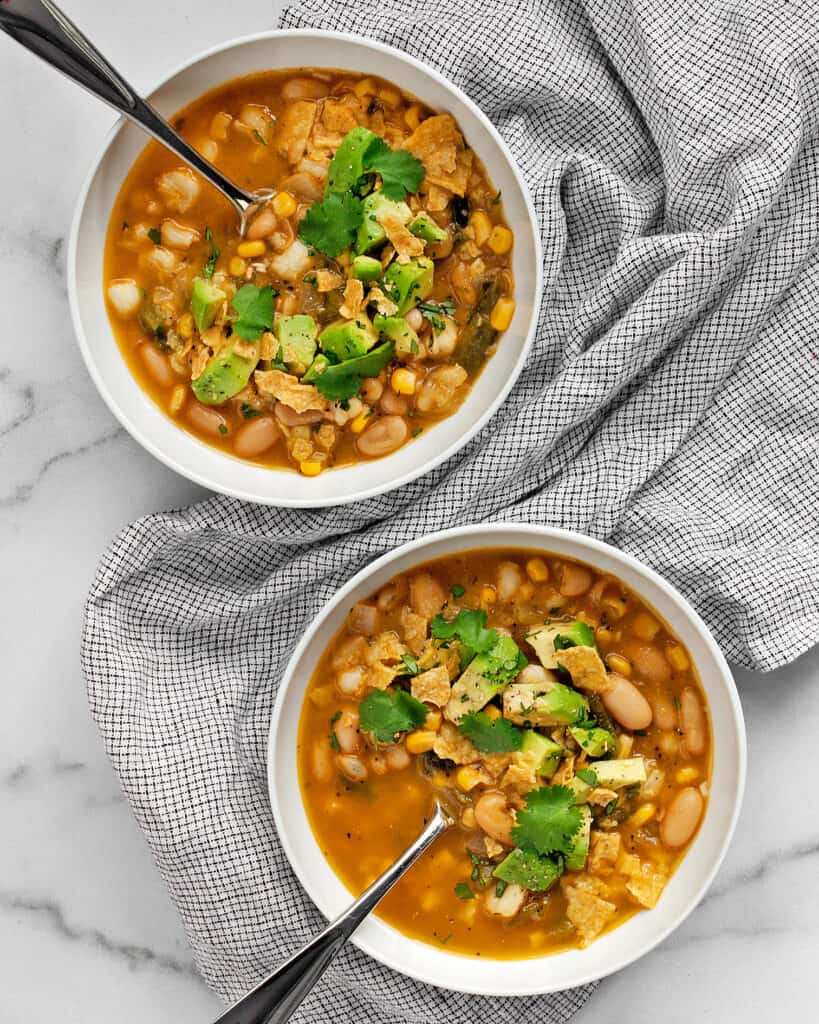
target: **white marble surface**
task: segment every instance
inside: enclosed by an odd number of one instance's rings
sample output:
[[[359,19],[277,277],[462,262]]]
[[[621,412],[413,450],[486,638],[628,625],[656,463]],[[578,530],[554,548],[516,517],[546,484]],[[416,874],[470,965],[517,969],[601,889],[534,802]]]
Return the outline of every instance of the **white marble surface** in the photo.
[[[124,801],[88,714],[78,656],[83,601],[99,555],[114,533],[137,515],[190,502],[202,493],[144,454],[118,426],[94,391],[71,335],[64,281],[65,240],[75,196],[112,115],[0,35],[0,116],[2,208],[0,219],[0,306],[5,312],[0,373],[0,545],[3,557],[0,602],[5,668],[0,694],[0,784],[3,818],[0,847],[0,1021],[6,1024],[41,1024],[56,1019],[73,1024],[140,1024],[147,1019],[192,1024],[210,1020],[220,1006],[195,973],[179,921]],[[643,961],[606,981],[576,1018],[578,1024],[656,1018],[675,1024],[696,1020],[759,1022],[815,1018],[819,946],[819,811],[814,784],[819,703],[819,653],[766,677],[737,672],[750,734],[750,772],[745,808],[732,849],[710,895],[679,932]],[[276,4],[261,0],[226,5],[150,0],[120,8],[94,0],[66,0],[65,8],[139,87],[146,88],[177,61],[226,37],[272,26]]]

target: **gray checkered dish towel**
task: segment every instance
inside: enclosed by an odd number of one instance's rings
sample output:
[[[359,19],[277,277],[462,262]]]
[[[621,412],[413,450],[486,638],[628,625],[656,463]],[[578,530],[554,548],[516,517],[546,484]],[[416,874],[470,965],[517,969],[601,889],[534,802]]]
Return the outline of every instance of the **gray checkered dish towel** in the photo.
[[[254,507],[218,496],[186,511],[147,516],[121,534],[103,560],[88,603],[83,655],[93,710],[122,783],[184,922],[199,967],[210,986],[227,999],[241,994],[324,923],[291,874],[273,828],[265,784],[265,744],[276,686],[297,637],[339,586],[374,557],[409,539],[452,525],[490,519],[555,524],[607,539],[651,564],[691,599],[733,661],[763,671],[792,660],[819,638],[819,361],[814,351],[819,333],[819,10],[816,2],[672,2],[445,0],[416,5],[400,0],[347,0],[286,10],[283,26],[345,29],[392,43],[435,66],[468,93],[500,128],[531,187],[543,234],[547,288],[534,351],[514,391],[486,429],[455,458],[400,491],[341,509],[298,511]],[[475,998],[431,989],[393,973],[349,947],[299,1012],[300,1021],[366,1020],[381,1024],[529,1024],[563,1021],[589,997],[592,987],[529,1000]]]

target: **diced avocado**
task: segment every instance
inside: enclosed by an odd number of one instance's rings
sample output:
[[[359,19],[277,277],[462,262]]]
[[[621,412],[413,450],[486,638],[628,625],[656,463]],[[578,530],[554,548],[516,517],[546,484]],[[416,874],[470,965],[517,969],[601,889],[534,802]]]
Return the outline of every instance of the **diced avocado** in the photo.
[[[331,324],[322,331],[319,337],[320,347],[324,353],[334,356],[340,362],[364,355],[375,346],[378,340],[378,334],[367,317],[362,314],[355,320],[340,320]]]
[[[617,742],[615,736],[606,729],[595,727],[574,726],[569,728],[569,732],[572,737],[589,757],[600,758],[612,753],[616,750]]]
[[[548,669],[554,669],[558,667],[556,652],[574,646],[588,646],[596,648],[594,632],[590,626],[579,620],[568,622],[548,622],[541,628],[526,635],[527,639],[535,651],[541,664]]]
[[[566,788],[570,789],[574,796],[576,805],[585,804],[588,800],[589,795],[594,787],[586,781],[575,775],[564,784]]]
[[[277,317],[275,332],[280,346],[279,356],[287,365],[290,372],[303,373],[310,366],[315,356],[317,346],[316,341],[318,331],[316,323],[312,316],[302,314]]]
[[[409,231],[414,235],[424,240],[425,242],[434,243],[443,241],[447,239],[448,235],[447,231],[439,226],[427,213],[422,212],[412,219],[408,226]]]
[[[493,871],[493,876],[511,884],[516,884],[530,891],[547,891],[562,874],[558,865],[552,858],[515,848],[506,857]]]
[[[302,383],[309,383],[314,381],[316,377],[326,370],[330,363],[326,356],[318,354],[313,361],[301,379]]]
[[[635,757],[626,759],[596,761],[591,767],[597,777],[600,786],[616,789],[633,785],[644,782],[646,778],[645,763],[643,757]]]
[[[419,342],[418,335],[402,316],[390,316],[376,315],[373,322],[376,329],[386,337],[395,342],[395,348],[397,355],[407,355],[419,353]]]
[[[508,687],[504,693],[504,715],[514,723],[535,726],[571,725],[586,719],[589,710],[587,700],[573,689],[556,681],[550,679],[536,684],[516,683]]]
[[[393,343],[389,341],[379,345],[364,355],[347,361],[343,363],[331,364],[325,356],[318,355],[311,366],[302,378],[303,383],[312,383],[320,376],[324,376],[329,381],[334,379],[348,381],[353,377],[363,378],[378,375],[389,362],[393,355],[394,347]]]
[[[363,201],[362,221],[358,229],[355,248],[358,254],[365,253],[386,241],[386,232],[377,217],[389,210],[399,217],[402,224],[406,224],[413,215],[406,202],[390,200],[380,191],[369,194]]]
[[[592,818],[591,810],[585,805],[579,808],[582,818],[580,827],[572,839],[570,847],[565,857],[565,866],[567,870],[579,871],[584,868],[588,856]]]
[[[412,306],[428,297],[432,291],[434,268],[433,261],[426,257],[419,257],[404,264],[393,262],[388,268],[384,276],[384,289],[387,294],[398,306],[397,314],[403,316]]]
[[[201,333],[213,325],[220,310],[227,297],[225,293],[211,282],[203,278],[194,278],[191,297],[191,311],[197,330]]]
[[[365,152],[377,137],[374,133],[365,127],[359,126],[348,132],[343,139],[329,166],[325,191],[325,195],[335,192],[345,192],[354,188],[365,173],[363,164]]]
[[[211,357],[201,374],[190,384],[198,400],[205,404],[214,405],[222,404],[243,389],[247,384],[258,362],[258,355],[251,357],[239,356],[230,344],[222,351]],[[242,344],[253,344],[247,341]]]
[[[379,260],[369,256],[363,255],[359,255],[354,258],[352,265],[353,276],[357,279],[366,282],[377,280],[381,276],[383,268]]]
[[[476,655],[453,685],[450,698],[445,710],[446,717],[456,724],[469,712],[481,710],[496,694],[502,691],[526,664],[526,660],[514,640],[509,636],[501,635],[489,651]]]
[[[531,764],[535,772],[549,778],[557,769],[564,752],[563,748],[556,742],[532,730],[525,730],[522,737],[521,755]]]

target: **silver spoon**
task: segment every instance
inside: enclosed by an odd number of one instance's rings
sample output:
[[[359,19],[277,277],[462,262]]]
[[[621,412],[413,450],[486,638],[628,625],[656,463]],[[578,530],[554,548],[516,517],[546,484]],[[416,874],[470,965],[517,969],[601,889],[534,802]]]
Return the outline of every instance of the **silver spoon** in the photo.
[[[272,191],[262,190],[253,194],[247,193],[226,177],[186,142],[156,110],[141,97],[51,0],[0,0],[0,28],[19,43],[137,124],[177,155],[223,194],[235,208],[240,220],[240,236],[245,234],[248,208],[268,198]]]
[[[436,803],[435,811],[425,828],[401,857],[364,892],[344,913],[251,991],[225,1011],[213,1024],[285,1024],[325,971],[342,947],[372,910],[428,847],[454,824],[453,819]]]

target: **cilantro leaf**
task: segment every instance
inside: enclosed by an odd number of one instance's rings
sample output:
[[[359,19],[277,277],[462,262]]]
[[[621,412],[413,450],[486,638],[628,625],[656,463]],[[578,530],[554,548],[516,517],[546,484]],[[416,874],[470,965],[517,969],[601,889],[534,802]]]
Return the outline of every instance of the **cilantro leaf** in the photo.
[[[357,230],[363,219],[363,208],[361,200],[348,192],[343,193],[331,193],[323,201],[313,203],[299,226],[299,237],[303,243],[328,256],[334,258],[353,244]]]
[[[394,200],[403,200],[407,192],[416,192],[425,175],[424,166],[419,160],[406,150],[393,150],[383,139],[376,137],[368,147],[364,155],[363,164],[365,171],[378,173],[382,180],[382,191],[385,197]]]
[[[516,844],[523,850],[546,856],[553,853],[569,853],[572,838],[581,826],[582,815],[575,803],[574,795],[570,789],[559,786],[546,786],[530,791],[526,796],[526,807],[517,812],[515,825],[512,830],[512,836]]]
[[[441,613],[433,619],[431,625],[431,634],[434,639],[449,640],[455,638],[464,644],[472,653],[481,653],[490,649],[497,639],[497,632],[493,630],[486,630],[485,625],[487,616],[485,610],[471,609],[462,609],[453,621],[447,621]]]
[[[359,717],[361,729],[366,732],[372,732],[379,743],[394,743],[397,733],[408,731],[423,724],[427,716],[427,708],[404,690],[398,689],[391,695],[386,691],[374,691],[367,695],[359,704]]]
[[[274,310],[274,299],[278,293],[268,284],[260,288],[248,283],[238,290],[232,301],[233,308],[238,314],[238,318],[233,321],[232,326],[235,333],[241,338],[247,340],[259,340],[263,331],[272,329]]]
[[[592,769],[577,769],[574,774],[589,786],[597,786],[599,781],[596,772]]]
[[[444,316],[453,317],[456,311],[456,307],[454,301],[449,298],[439,303],[431,302],[421,302],[417,303],[417,307],[424,318],[428,320],[432,326],[435,333],[440,333],[445,329]]]
[[[455,584],[450,588],[450,592],[453,597],[458,598],[462,597],[465,593],[465,588],[459,584]]]
[[[322,395],[332,401],[341,401],[351,398],[359,391],[364,377],[377,376],[392,358],[394,347],[394,342],[385,342],[362,356],[347,360],[341,363],[328,365],[311,380]]]
[[[476,657],[477,667],[482,675],[500,683],[510,683],[528,663],[523,653],[512,638],[505,635],[499,635],[492,630],[495,635],[495,639],[490,648]]]
[[[478,750],[484,753],[503,753],[521,750],[522,738],[521,731],[506,719],[500,718],[493,720],[485,712],[469,712],[461,720],[457,727],[458,731],[468,738]]]
[[[151,227],[147,232],[149,239],[156,245],[161,245],[161,233],[159,229],[155,227]]]
[[[422,671],[416,659],[409,653],[402,654],[402,660],[406,668],[409,675],[413,676],[417,675]]]
[[[209,278],[213,276],[217,260],[220,255],[220,250],[215,243],[213,234],[210,228],[206,226],[205,233],[205,239],[210,242],[211,247],[211,251],[202,271],[204,277]]]

